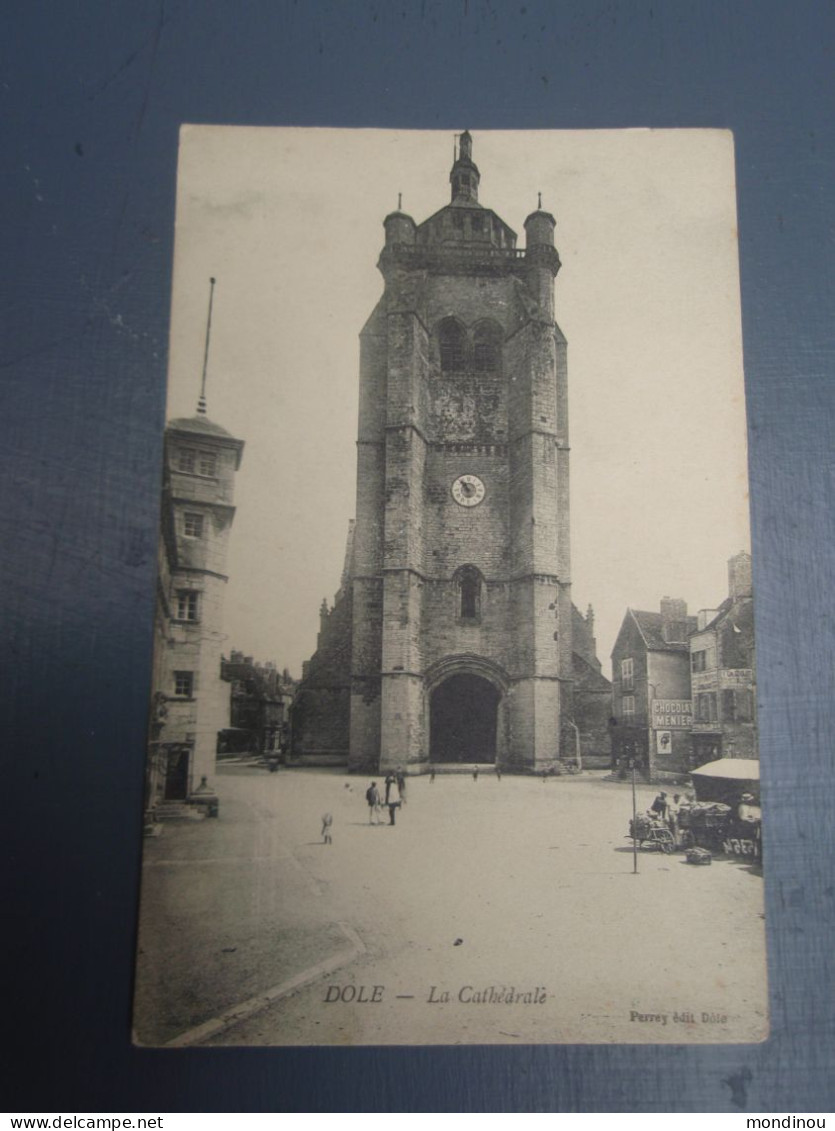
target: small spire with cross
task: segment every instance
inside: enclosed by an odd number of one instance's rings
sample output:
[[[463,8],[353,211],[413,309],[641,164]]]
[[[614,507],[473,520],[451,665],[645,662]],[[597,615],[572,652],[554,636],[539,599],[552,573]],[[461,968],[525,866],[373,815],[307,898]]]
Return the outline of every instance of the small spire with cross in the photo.
[[[402,206],[402,193],[399,192],[398,195],[398,206],[397,204],[398,211],[400,211]]]
[[[539,211],[542,207],[542,195],[541,191],[539,192],[538,193],[538,203],[537,207]]]

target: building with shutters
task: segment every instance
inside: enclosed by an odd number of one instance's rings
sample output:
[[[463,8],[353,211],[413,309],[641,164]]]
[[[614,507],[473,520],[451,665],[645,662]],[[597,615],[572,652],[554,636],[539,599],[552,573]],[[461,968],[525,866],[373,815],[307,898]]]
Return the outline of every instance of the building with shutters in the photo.
[[[696,630],[689,639],[693,707],[692,740],[693,764],[700,765],[723,757],[758,758],[756,715],[756,679],[751,556],[743,551],[728,561],[729,595],[717,609],[700,611]]]
[[[687,604],[683,599],[663,597],[658,612],[627,609],[612,652],[612,698],[611,743],[613,764],[623,772],[633,761],[641,774],[648,778],[683,775],[691,766],[690,734],[693,720],[691,695],[689,638],[697,623],[697,618],[687,614]]]
[[[229,726],[229,684],[221,682],[221,661],[224,593],[227,581],[227,549],[235,513],[234,484],[244,445],[221,426],[208,419],[202,396],[196,416],[170,421],[165,430],[163,480],[155,619],[155,639],[148,762],[146,776],[146,808],[150,813],[161,801],[187,801],[204,778],[210,781],[214,773],[218,732]]]

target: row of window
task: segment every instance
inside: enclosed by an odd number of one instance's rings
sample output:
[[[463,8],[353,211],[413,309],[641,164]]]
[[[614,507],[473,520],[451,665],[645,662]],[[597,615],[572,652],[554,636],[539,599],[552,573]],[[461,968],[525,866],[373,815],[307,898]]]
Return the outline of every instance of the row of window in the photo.
[[[753,722],[753,696],[750,689],[726,689],[721,692],[721,717],[723,722]],[[697,693],[694,703],[694,720],[700,723],[711,723],[719,721],[717,691]]]
[[[634,663],[632,658],[626,658],[621,661],[621,685],[624,690],[632,689],[634,685]],[[694,651],[691,655],[691,670],[694,672],[703,672],[707,670],[707,652],[704,650]]]
[[[178,470],[185,473],[211,477],[217,476],[217,456],[216,452],[187,447],[179,447],[177,454],[177,466]]]
[[[722,722],[753,722],[753,695],[749,689],[725,689],[721,693]],[[694,705],[694,721],[698,723],[714,723],[719,722],[717,692],[704,692],[696,695]],[[636,710],[636,700],[634,695],[623,695],[622,700],[622,714],[624,718],[634,717]]]

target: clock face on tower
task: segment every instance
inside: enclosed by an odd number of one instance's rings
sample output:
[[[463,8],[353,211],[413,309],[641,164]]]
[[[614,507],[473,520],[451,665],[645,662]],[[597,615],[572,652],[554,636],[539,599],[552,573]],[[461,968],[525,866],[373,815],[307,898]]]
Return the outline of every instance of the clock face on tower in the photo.
[[[483,481],[477,476],[470,474],[465,474],[457,478],[452,485],[452,496],[459,505],[467,507],[473,507],[477,505],[484,499],[486,490]]]

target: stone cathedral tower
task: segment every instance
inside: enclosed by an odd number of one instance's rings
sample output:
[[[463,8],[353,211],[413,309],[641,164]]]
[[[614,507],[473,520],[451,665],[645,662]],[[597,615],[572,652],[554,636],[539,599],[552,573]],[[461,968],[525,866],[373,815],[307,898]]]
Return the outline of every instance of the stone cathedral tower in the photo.
[[[492,763],[520,771],[543,768],[575,753],[573,632],[583,633],[588,622],[573,608],[570,595],[569,466],[566,343],[554,317],[554,281],[560,267],[551,213],[538,209],[525,220],[526,248],[518,249],[516,233],[479,200],[479,175],[469,133],[462,134],[450,176],[451,202],[420,224],[399,210],[387,216],[380,263],[385,292],[361,333],[357,506],[350,555],[334,609],[324,609],[318,651],[305,670],[294,728],[296,753],[347,753],[349,768],[403,768],[418,773],[434,763]],[[590,617],[585,650],[597,674]]]

